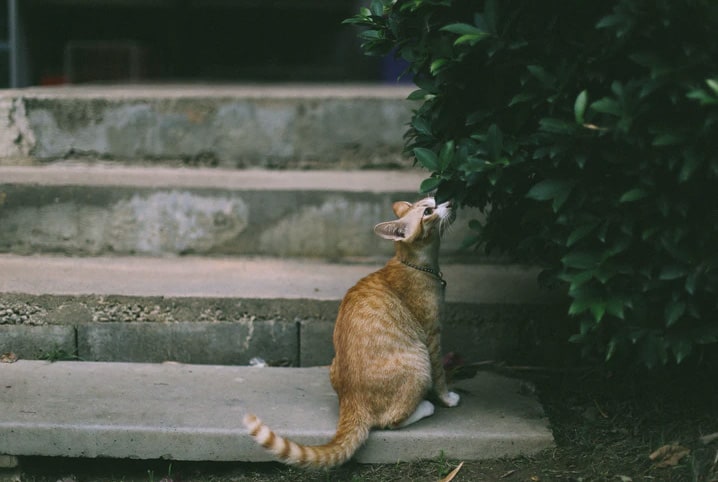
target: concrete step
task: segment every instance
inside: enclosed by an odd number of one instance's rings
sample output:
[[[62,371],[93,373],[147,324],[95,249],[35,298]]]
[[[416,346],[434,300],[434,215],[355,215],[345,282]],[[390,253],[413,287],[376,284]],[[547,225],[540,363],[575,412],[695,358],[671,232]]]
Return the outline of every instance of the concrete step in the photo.
[[[406,99],[411,86],[336,85],[256,85],[234,86],[210,85],[161,85],[55,87],[8,90],[0,92],[0,162],[39,162],[84,158],[133,163],[139,162],[197,164],[227,167],[332,168],[355,168],[377,166],[406,166],[408,161],[402,156],[403,136],[414,104]]]
[[[128,167],[99,164],[55,164],[47,166],[0,166],[0,251],[27,254],[53,252],[76,255],[131,254],[166,255],[170,254],[251,255],[337,259],[360,257],[386,257],[392,254],[393,244],[377,237],[371,230],[376,223],[395,218],[390,208],[394,200],[418,200],[417,188],[426,174],[419,171],[299,171],[233,170],[202,168]],[[462,211],[443,244],[443,255],[448,256],[477,257],[460,250],[462,241],[469,234],[467,220],[481,216],[477,211]]]
[[[219,461],[266,461],[272,458],[251,440],[240,423],[246,411],[253,411],[281,434],[307,444],[325,443],[334,434],[338,404],[329,382],[327,368],[266,368],[164,364],[144,364],[19,361],[0,365],[0,451],[6,455],[31,455],[94,458],[98,457]],[[553,438],[542,410],[528,386],[520,381],[488,373],[479,373],[477,377],[452,384],[462,396],[461,405],[451,409],[439,408],[433,416],[404,429],[393,431],[374,431],[365,445],[356,455],[356,461],[370,463],[393,463],[440,456],[468,460],[532,454],[552,446]]]
[[[381,266],[377,264],[340,264],[309,260],[180,257],[172,258],[119,257],[73,258],[68,257],[0,255],[0,353],[12,352],[21,358],[61,358],[70,356],[92,361],[161,362],[171,360],[189,363],[246,364],[255,356],[276,364],[311,366],[328,364],[333,356],[331,339],[333,326],[341,297],[357,280]],[[454,351],[472,360],[507,359],[532,346],[534,332],[556,316],[555,295],[539,290],[536,280],[537,270],[518,266],[447,264],[442,266],[447,285],[443,338],[444,351]]]

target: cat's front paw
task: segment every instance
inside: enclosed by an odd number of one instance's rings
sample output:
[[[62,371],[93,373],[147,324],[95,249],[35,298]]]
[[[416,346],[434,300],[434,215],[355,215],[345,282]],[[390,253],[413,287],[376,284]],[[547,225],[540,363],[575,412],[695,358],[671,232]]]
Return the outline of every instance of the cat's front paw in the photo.
[[[448,407],[456,407],[460,401],[460,396],[456,393],[450,391],[440,397],[441,402]]]

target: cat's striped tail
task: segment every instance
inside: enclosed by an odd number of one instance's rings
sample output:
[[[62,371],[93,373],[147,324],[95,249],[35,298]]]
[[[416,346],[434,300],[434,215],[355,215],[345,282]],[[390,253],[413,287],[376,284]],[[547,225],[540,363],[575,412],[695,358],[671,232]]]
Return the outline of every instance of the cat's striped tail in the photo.
[[[256,442],[275,455],[284,463],[307,468],[326,468],[340,465],[349,460],[367,439],[371,428],[356,420],[349,420],[345,417],[340,417],[336,433],[333,439],[327,444],[315,446],[306,446],[280,436],[276,434],[256,416],[249,414],[244,417],[243,422]]]

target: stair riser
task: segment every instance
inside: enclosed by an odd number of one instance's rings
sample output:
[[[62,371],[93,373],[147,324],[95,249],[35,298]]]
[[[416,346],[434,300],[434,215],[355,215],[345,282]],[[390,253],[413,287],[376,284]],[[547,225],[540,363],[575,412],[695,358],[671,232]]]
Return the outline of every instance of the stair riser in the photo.
[[[353,168],[381,165],[408,165],[402,153],[404,132],[411,115],[412,103],[405,100],[405,90],[399,90],[389,97],[323,97],[316,95],[285,96],[270,89],[264,97],[239,93],[210,96],[200,90],[193,91],[191,95],[173,96],[161,91],[144,93],[140,90],[123,93],[110,92],[89,96],[79,92],[75,95],[52,91],[11,91],[0,98],[0,122],[5,132],[0,135],[0,160],[50,161],[71,158],[88,158],[122,162],[182,163],[231,167],[257,167],[292,168],[296,167]]]
[[[376,223],[395,218],[390,208],[393,201],[403,199],[413,200],[421,196],[410,192],[365,193],[336,191],[187,189],[74,186],[0,185],[3,200],[0,204],[0,251],[24,254],[59,252],[74,255],[131,254],[156,255],[192,254],[213,255],[253,255],[337,259],[357,257],[386,257],[392,253],[392,244],[375,235],[371,229]],[[467,221],[471,213],[463,213],[443,243],[443,254],[448,256],[457,252],[468,233]]]
[[[85,361],[144,362],[157,363],[167,361],[200,364],[246,365],[254,357],[260,357],[271,363],[285,363],[294,366],[317,366],[329,364],[333,356],[332,333],[339,301],[288,300],[113,297],[83,296],[79,297],[7,295],[0,309],[0,353],[12,352],[24,359],[76,356]],[[448,303],[443,335],[443,350],[457,352],[474,360],[497,359],[515,359],[519,348],[525,353],[536,327],[556,317],[556,305],[525,305]]]

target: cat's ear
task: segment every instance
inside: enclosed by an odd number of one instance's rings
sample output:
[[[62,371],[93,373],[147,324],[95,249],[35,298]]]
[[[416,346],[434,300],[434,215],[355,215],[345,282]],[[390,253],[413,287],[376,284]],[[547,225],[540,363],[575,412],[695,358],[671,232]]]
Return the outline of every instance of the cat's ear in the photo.
[[[406,236],[407,224],[397,221],[389,221],[387,222],[379,223],[374,228],[374,232],[382,238],[397,241],[404,240]]]
[[[392,207],[394,212],[396,216],[400,218],[407,212],[411,209],[412,205],[411,203],[404,201],[396,201],[398,202],[394,202]]]

